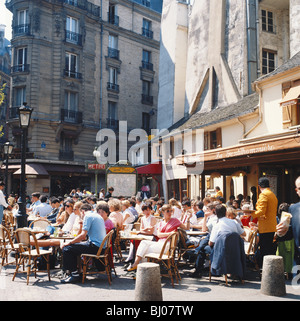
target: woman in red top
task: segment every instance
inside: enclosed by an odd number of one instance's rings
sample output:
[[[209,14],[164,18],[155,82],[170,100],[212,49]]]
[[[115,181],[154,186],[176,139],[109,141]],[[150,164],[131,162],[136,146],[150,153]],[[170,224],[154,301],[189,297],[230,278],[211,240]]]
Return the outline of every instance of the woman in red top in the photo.
[[[177,228],[188,229],[190,228],[190,223],[189,218],[185,224],[181,223],[177,218],[172,218],[173,209],[171,205],[167,204],[162,206],[162,212],[164,216],[164,220],[159,223],[157,229],[157,233],[158,241],[154,241],[142,240],[137,250],[135,262],[133,264],[127,271],[133,271],[137,269],[137,266],[145,256],[146,254],[151,253],[160,253],[166,239],[173,231],[177,230]],[[169,249],[166,247],[166,251]]]

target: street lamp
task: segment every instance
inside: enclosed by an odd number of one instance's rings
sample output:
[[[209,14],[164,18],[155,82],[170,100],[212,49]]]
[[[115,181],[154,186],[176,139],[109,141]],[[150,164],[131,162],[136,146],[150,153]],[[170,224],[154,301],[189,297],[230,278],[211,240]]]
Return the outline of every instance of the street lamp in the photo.
[[[30,120],[33,109],[31,108],[24,102],[22,107],[19,108],[18,111],[20,126],[22,130],[21,151],[21,166],[20,189],[20,195],[18,203],[19,209],[17,216],[17,227],[19,228],[23,227],[27,227],[26,201],[26,176],[25,172],[26,158],[27,140],[28,128],[30,124]]]
[[[8,182],[8,162],[9,156],[12,152],[13,148],[13,144],[9,142],[6,142],[4,145],[4,152],[6,160],[5,177],[5,194],[7,198],[8,196],[8,192],[7,188]]]

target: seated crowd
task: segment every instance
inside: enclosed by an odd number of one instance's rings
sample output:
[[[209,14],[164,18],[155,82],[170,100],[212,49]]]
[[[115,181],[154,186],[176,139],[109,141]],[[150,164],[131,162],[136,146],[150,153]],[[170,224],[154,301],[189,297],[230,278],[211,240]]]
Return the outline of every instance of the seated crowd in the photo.
[[[101,198],[83,194],[79,191],[72,191],[68,197],[53,197],[49,199],[38,193],[31,194],[31,204],[28,204],[27,211],[29,221],[39,218],[48,220],[51,224],[46,235],[42,236],[38,242],[41,247],[60,246],[63,253],[63,271],[68,272],[66,278],[62,279],[61,283],[74,283],[80,281],[77,259],[82,253],[96,254],[106,234],[114,228],[120,230],[139,222],[139,229],[137,233],[149,235],[149,239],[136,243],[131,242],[127,259],[124,268],[128,271],[135,271],[148,253],[160,253],[165,240],[171,233],[179,228],[186,230],[200,230],[208,234],[198,238],[193,253],[196,257],[195,264],[195,271],[191,276],[200,277],[205,264],[206,256],[211,252],[220,231],[235,232],[242,237],[246,236],[245,227],[257,228],[257,222],[249,216],[238,212],[247,209],[253,209],[253,205],[249,198],[230,198],[226,204],[223,197],[219,195],[206,197],[202,200],[192,200],[185,198],[181,203],[173,198],[165,203],[164,198],[154,197],[144,200],[139,197],[132,196],[131,198],[117,197],[112,196],[113,188],[106,194],[101,190]],[[70,233],[74,238],[65,242],[49,237],[54,233]],[[15,205],[12,212],[16,213],[17,209]]]

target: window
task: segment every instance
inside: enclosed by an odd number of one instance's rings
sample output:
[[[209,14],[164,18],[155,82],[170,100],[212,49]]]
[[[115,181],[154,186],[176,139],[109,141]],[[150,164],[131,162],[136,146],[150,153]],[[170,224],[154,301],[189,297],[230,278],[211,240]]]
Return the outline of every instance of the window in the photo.
[[[149,136],[150,132],[150,117],[149,113],[147,113],[143,112],[142,115],[142,129],[144,129],[147,133]]]
[[[78,111],[78,93],[69,91],[65,91],[65,97],[64,108],[68,110]]]
[[[267,74],[275,70],[275,62],[277,53],[273,51],[263,49],[262,54],[262,74]]]
[[[24,33],[28,33],[29,29],[29,22],[28,13],[28,9],[24,10],[21,10],[17,12],[17,25],[14,29],[14,30],[17,34]]]
[[[79,24],[78,20],[72,17],[68,16],[66,20],[66,41],[81,45],[82,41],[81,36],[79,33]]]
[[[150,70],[153,70],[153,64],[151,62],[151,52],[146,50],[143,50],[142,64],[142,68]]]
[[[115,102],[109,101],[108,104],[108,112],[107,127],[112,129],[116,129],[118,125],[117,108],[117,103]]]
[[[107,85],[107,88],[108,90],[119,91],[119,87],[117,83],[117,75],[118,73],[117,68],[111,67],[109,67],[109,81]]]
[[[142,83],[142,102],[143,104],[147,104],[152,105],[153,103],[153,96],[151,96],[151,85],[150,81],[143,80]]]
[[[153,38],[152,23],[152,22],[146,19],[143,19],[142,35],[146,37],[151,39]]]
[[[68,77],[81,79],[81,74],[77,72],[78,70],[78,68],[77,55],[67,52],[66,51],[65,60],[65,70],[64,75]]]
[[[116,59],[119,59],[118,40],[118,37],[114,35],[109,35],[108,52],[108,57]]]
[[[72,149],[73,139],[74,138],[67,136],[63,131],[61,134],[60,140],[60,144],[59,159],[62,160],[73,160],[74,158],[74,153]]]
[[[21,87],[17,88],[18,87],[14,88],[15,92],[15,107],[17,107],[22,106],[25,101],[26,103],[26,87]]]
[[[273,12],[265,10],[263,10],[261,11],[262,17],[262,30],[264,31],[273,32],[271,33],[275,32],[274,21],[274,19]]]
[[[27,61],[27,49],[25,46],[24,48],[20,48],[16,49],[15,62],[14,66],[13,67],[13,72],[23,72],[28,70]]]
[[[222,147],[222,143],[221,128],[218,128],[217,130],[209,132],[205,132],[204,135],[204,150],[207,150],[214,149]]]
[[[119,18],[117,14],[117,5],[113,4],[110,3],[109,6],[108,18],[108,22],[114,25],[119,25]]]

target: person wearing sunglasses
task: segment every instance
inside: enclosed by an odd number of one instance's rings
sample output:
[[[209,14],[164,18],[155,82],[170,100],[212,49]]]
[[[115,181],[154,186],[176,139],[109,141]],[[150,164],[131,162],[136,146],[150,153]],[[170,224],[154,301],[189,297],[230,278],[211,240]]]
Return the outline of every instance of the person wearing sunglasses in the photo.
[[[65,205],[65,211],[68,218],[62,229],[64,231],[62,232],[68,233],[71,231],[74,224],[76,218],[76,214],[75,214],[73,209],[74,207],[74,203],[70,200],[68,200]]]
[[[154,241],[142,240],[137,250],[135,261],[126,271],[135,271],[138,265],[142,260],[146,254],[151,253],[160,253],[165,241],[170,234],[180,228],[187,230],[190,228],[190,222],[189,217],[184,225],[178,218],[172,217],[173,209],[171,205],[167,204],[162,206],[162,213],[164,217],[162,221],[158,223],[157,229],[157,233],[158,241]],[[169,249],[166,247],[166,251]]]

